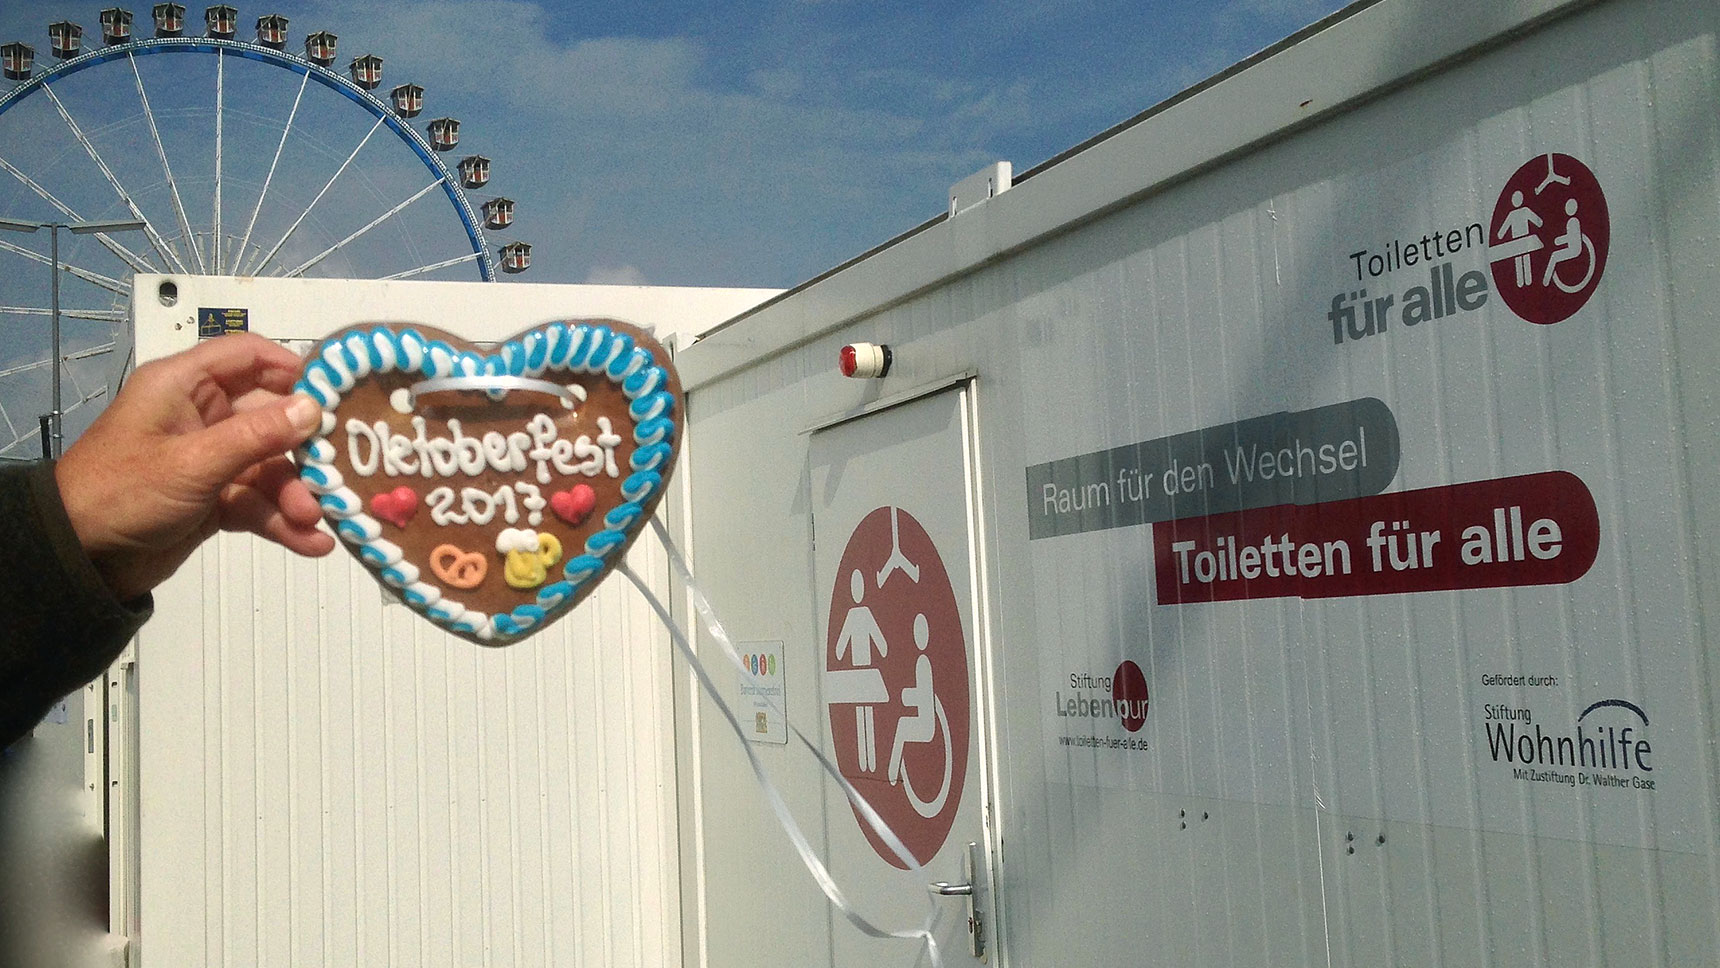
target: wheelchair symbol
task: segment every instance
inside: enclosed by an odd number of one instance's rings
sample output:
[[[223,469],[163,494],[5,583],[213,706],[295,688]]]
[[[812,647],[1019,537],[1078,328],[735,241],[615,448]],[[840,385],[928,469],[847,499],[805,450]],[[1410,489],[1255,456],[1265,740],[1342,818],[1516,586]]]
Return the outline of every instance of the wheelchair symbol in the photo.
[[[1550,254],[1542,279],[1542,286],[1553,285],[1565,293],[1575,294],[1585,289],[1593,278],[1597,262],[1594,245],[1590,237],[1582,231],[1580,221],[1576,215],[1579,207],[1577,199],[1567,199],[1564,209],[1568,217],[1565,232],[1555,238],[1554,242],[1557,247]],[[1580,280],[1573,284],[1567,284],[1558,273],[1559,267],[1566,262],[1585,257],[1586,253],[1586,268]]]
[[[933,693],[931,662],[925,654],[929,641],[929,624],[924,614],[916,615],[913,625],[913,637],[920,654],[917,658],[914,684],[901,689],[901,703],[915,711],[898,719],[887,775],[892,785],[900,782],[910,804],[920,816],[929,819],[941,813],[952,787],[954,755],[953,741],[943,701]],[[931,743],[940,733],[943,741],[942,776],[937,794],[928,801],[914,787],[903,757],[907,744]]]
[[[936,816],[942,811],[952,787],[954,750],[947,718],[942,701],[938,698],[936,705],[937,732],[942,736],[944,749],[942,777],[937,795],[929,800],[923,799],[913,786],[906,766],[896,757],[892,782],[899,780],[910,803],[921,816],[929,819]]]

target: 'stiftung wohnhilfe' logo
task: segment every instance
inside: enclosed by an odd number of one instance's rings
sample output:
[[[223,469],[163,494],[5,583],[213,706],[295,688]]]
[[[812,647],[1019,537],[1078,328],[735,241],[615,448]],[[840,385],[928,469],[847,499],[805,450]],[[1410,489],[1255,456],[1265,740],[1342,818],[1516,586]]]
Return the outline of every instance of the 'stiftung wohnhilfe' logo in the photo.
[[[1654,790],[1654,752],[1649,736],[1649,717],[1642,707],[1625,699],[1611,698],[1594,702],[1584,709],[1569,728],[1541,724],[1531,706],[1515,703],[1487,703],[1482,708],[1481,725],[1488,753],[1493,763],[1511,766],[1515,779],[1572,786],[1625,787],[1641,790]]]

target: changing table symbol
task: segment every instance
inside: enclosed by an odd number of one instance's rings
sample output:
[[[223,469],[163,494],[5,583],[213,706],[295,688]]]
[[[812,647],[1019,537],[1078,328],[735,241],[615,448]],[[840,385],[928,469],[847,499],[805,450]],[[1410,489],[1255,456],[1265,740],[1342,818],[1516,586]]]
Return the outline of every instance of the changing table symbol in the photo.
[[[1605,197],[1594,174],[1580,161],[1569,155],[1550,153],[1522,165],[1508,181],[1500,195],[1494,211],[1488,255],[1496,288],[1509,307],[1521,317],[1536,324],[1554,324],[1574,314],[1586,303],[1599,284],[1610,244],[1610,224]]]
[[[911,514],[897,507],[880,507],[866,515],[851,535],[838,566],[831,598],[823,687],[838,765],[921,863],[934,856],[946,837],[960,801],[969,745],[969,692],[966,642],[954,589],[930,536]],[[884,860],[903,867],[863,820],[859,824]]]
[[[851,660],[854,668],[828,670],[825,677],[826,697],[830,705],[854,704],[856,737],[856,754],[861,772],[873,772],[876,768],[876,733],[875,704],[886,701],[889,695],[882,674],[871,664],[872,650],[875,645],[880,659],[888,654],[888,644],[871,609],[861,603],[864,598],[864,577],[860,569],[853,569],[850,574],[850,595],[854,604],[848,611],[836,644],[836,658]]]

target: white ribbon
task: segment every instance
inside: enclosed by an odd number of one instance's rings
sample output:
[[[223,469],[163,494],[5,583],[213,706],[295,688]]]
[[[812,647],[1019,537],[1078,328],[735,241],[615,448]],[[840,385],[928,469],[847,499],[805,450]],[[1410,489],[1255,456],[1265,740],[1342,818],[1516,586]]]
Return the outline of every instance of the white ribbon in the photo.
[[[830,902],[851,923],[866,936],[883,939],[894,938],[924,941],[932,968],[944,968],[932,929],[940,910],[928,897],[928,915],[919,928],[896,930],[881,929],[854,908],[819,857],[768,774],[733,709],[719,693],[707,669],[696,654],[689,639],[654,592],[623,560],[616,568],[638,588],[661,621],[707,695],[713,700],[741,743],[760,789],[803,863]],[[913,875],[925,872],[903,841],[813,741],[791,723],[788,728],[833,779],[862,818]],[[693,577],[689,565],[659,518],[653,517],[650,523],[666,551],[669,562],[689,592],[694,607],[704,621],[705,627],[738,671],[749,672],[736,647]],[[771,706],[781,715],[774,697],[770,697]]]
[[[408,406],[415,406],[418,396],[436,392],[460,390],[508,391],[519,390],[540,392],[559,396],[575,407],[582,402],[578,396],[566,386],[543,380],[524,377],[503,375],[475,375],[431,378],[419,381],[411,385],[408,391]]]

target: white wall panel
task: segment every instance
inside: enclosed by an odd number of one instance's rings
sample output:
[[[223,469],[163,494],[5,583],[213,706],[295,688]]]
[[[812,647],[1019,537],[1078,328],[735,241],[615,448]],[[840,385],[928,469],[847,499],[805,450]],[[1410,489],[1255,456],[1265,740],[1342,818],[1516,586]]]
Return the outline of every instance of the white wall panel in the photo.
[[[243,535],[214,539],[158,596],[164,606],[141,641],[139,669],[142,720],[143,964],[652,965],[678,957],[676,883],[667,637],[632,587],[612,582],[552,629],[507,649],[482,649],[448,636],[399,605],[385,605],[372,577],[343,554],[313,564]],[[662,554],[641,544],[629,560],[659,585],[667,582]]]

